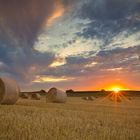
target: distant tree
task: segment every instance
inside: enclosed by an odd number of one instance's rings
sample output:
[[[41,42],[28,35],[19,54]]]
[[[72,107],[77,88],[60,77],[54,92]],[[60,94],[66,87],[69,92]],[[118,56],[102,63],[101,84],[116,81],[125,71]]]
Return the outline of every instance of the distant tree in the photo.
[[[45,90],[41,89],[40,91],[40,95],[46,95],[47,92]]]
[[[106,92],[105,89],[101,89],[101,92]]]
[[[73,93],[75,92],[71,89],[67,90],[66,89],[66,93]]]

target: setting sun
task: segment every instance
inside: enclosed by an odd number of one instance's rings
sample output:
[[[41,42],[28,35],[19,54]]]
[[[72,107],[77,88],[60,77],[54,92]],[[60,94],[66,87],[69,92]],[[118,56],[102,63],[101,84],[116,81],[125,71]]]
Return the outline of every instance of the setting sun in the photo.
[[[127,90],[127,88],[126,88],[122,85],[119,84],[115,85],[116,84],[108,86],[108,88],[105,88],[110,91],[115,91],[113,92],[117,93],[122,90]]]
[[[121,90],[123,90],[119,87],[114,87],[110,89],[115,92],[116,93],[117,93]]]

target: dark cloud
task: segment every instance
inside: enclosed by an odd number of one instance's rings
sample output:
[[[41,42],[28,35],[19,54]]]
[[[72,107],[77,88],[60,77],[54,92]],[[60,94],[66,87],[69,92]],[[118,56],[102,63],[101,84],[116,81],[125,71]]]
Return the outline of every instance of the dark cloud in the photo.
[[[135,73],[135,70],[139,70],[138,69],[140,62],[140,46],[136,46],[136,47],[122,48],[118,48],[111,50],[104,51],[100,51],[94,59],[99,63],[102,63],[101,67],[99,68],[104,69],[118,68],[120,67],[128,70],[127,71],[127,72],[131,72],[130,71]]]
[[[82,7],[81,5],[82,10],[81,11],[80,16],[85,18],[89,18],[93,20],[97,19],[104,20],[117,20],[123,18],[127,16],[133,12],[137,9],[138,9],[139,6],[137,5],[139,4],[137,0],[88,0],[86,1],[82,0],[84,1]]]
[[[76,77],[81,76],[82,73],[81,73],[85,65],[92,62],[93,60],[90,58],[84,58],[81,56],[76,56],[74,57],[67,57],[66,60],[66,64],[62,65],[63,66],[53,67],[49,67],[44,71],[43,71],[40,73],[38,74],[43,75],[50,75],[58,77],[60,76],[61,78],[61,76],[72,77]]]
[[[1,68],[1,70],[0,74],[5,75],[10,75],[20,81],[28,81],[32,80],[36,73],[40,70],[49,65],[53,60],[53,55],[51,54],[46,53],[42,54],[34,50],[33,49],[33,45],[40,31],[44,26],[47,22],[47,20],[53,11],[54,6],[56,1],[48,0],[2,0],[0,2],[0,62],[4,64]],[[38,71],[37,69],[38,66]]]
[[[71,6],[76,3],[80,1],[81,0],[61,0],[64,5],[67,6]]]
[[[126,72],[130,72],[135,73],[135,71],[140,71],[139,66],[140,68],[140,47],[138,46],[134,47],[124,48],[118,48],[111,50],[102,50],[95,56],[94,56],[88,58],[84,58],[80,56],[75,57],[71,57],[67,58],[67,63],[64,65],[59,67],[53,68],[49,68],[43,73],[40,74],[45,75],[63,76],[70,77],[76,77],[81,76],[92,75],[93,72],[93,77],[98,75],[102,75],[106,73],[108,73],[107,69],[122,68],[126,70],[127,71],[123,71],[124,73]],[[92,66],[86,67],[84,66],[92,64],[92,62],[96,62],[97,64]]]
[[[71,64],[79,64],[83,63],[84,64],[90,61],[90,58],[85,58],[81,56],[77,57],[70,57],[66,58],[67,63],[68,65]]]
[[[125,34],[124,38],[128,38],[127,37],[140,31],[140,2],[137,0],[122,0],[124,1],[118,0],[89,0],[85,1],[83,0],[80,5],[78,11],[81,11],[79,12],[75,11],[79,17],[83,19],[90,19],[91,22],[87,24],[87,25],[83,30],[83,31],[78,33],[77,35],[86,38],[97,38],[103,42],[101,49],[105,49],[108,44],[112,41],[112,37],[113,38],[119,34],[123,34],[121,33],[125,32]],[[117,45],[121,47],[122,44],[117,44]]]
[[[0,35],[0,39],[3,40],[11,42],[15,46],[17,45],[24,46],[24,47],[28,45],[33,45],[34,41],[36,38],[40,30],[47,19],[50,15],[53,9],[54,2],[51,0],[10,0],[4,1],[6,0],[1,0],[0,3],[0,28],[1,30]],[[16,43],[14,44],[14,40]]]
[[[19,47],[15,48],[14,48],[0,44],[0,62],[4,64],[4,65],[1,66],[0,74],[3,75],[9,75],[13,77],[19,81],[22,82],[30,82],[33,78],[34,80],[35,75],[39,72],[46,68],[53,61],[54,57],[55,56],[50,53],[46,53],[42,54],[36,51],[32,50],[29,49],[28,51],[25,49]]]
[[[10,45],[26,47],[32,46],[38,35],[43,27],[47,24],[47,20],[51,15],[54,9],[56,4],[56,0],[5,0],[0,0],[0,40],[10,43],[12,43]],[[59,0],[58,2],[64,4],[64,6],[67,6],[71,4],[73,2],[68,0],[64,1]]]
[[[4,0],[0,0],[0,64],[1,62],[0,70],[0,74],[3,75],[9,75],[13,77],[19,81],[23,83],[26,82],[28,83],[34,79],[37,74],[46,70],[49,64],[53,62],[54,58],[54,55],[50,53],[41,53],[35,50],[34,50],[33,46],[38,36],[43,28],[47,28],[47,22],[49,18],[53,13],[55,11],[56,5],[56,4],[60,3],[60,4],[64,5],[65,8],[69,7],[75,1],[65,0],[67,1],[55,0]]]

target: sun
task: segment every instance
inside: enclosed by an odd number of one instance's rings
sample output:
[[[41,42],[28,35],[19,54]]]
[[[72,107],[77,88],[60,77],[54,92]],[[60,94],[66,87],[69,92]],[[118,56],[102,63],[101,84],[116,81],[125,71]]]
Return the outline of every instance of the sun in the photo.
[[[124,90],[123,86],[117,85],[112,86],[114,85],[110,86],[108,89],[109,91],[113,91],[114,93],[118,93],[123,90]]]
[[[120,93],[118,92],[122,89],[119,87],[114,87],[110,89],[116,93]]]
[[[109,91],[113,91],[115,93],[120,93],[118,92],[128,89],[124,87],[126,86],[125,85],[118,83],[114,84],[111,84],[107,86],[106,87],[105,89]]]
[[[116,83],[118,84],[112,84],[108,86],[109,87],[105,89],[108,91],[110,91],[108,95],[106,96],[110,99],[109,100],[114,102],[117,103],[122,101],[122,99],[126,99],[125,95],[123,91],[127,90],[124,85],[120,84]]]

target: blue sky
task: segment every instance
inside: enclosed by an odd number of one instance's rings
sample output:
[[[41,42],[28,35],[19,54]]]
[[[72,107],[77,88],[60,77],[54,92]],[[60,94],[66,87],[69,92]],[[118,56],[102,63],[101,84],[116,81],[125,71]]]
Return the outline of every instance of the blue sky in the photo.
[[[65,0],[53,0],[55,1],[47,0],[32,0],[28,1],[24,0],[23,3],[18,4],[17,0],[13,0],[12,2],[1,2],[0,19],[0,75],[10,76],[18,81],[22,89],[28,89],[33,90],[42,88],[47,89],[52,86],[56,86],[63,89],[70,89],[70,88],[79,90],[96,89],[104,88],[110,84],[120,84],[127,88],[135,89],[139,89],[140,85],[140,16],[140,0],[79,0],[75,1]]]

